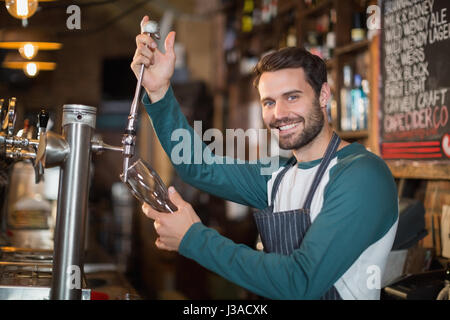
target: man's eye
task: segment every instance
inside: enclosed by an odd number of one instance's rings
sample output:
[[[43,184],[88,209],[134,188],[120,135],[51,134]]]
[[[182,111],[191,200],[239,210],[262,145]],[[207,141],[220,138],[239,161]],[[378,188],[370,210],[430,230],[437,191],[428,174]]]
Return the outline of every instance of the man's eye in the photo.
[[[275,104],[274,103],[273,101],[264,101],[263,104],[264,107],[269,107]]]
[[[300,97],[297,95],[291,95],[289,96],[288,97],[288,101],[292,101],[297,99]]]

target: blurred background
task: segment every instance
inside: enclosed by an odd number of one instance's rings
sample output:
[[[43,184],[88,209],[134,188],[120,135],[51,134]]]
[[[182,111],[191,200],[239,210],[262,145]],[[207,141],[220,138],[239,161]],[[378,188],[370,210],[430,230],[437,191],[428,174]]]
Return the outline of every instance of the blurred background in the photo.
[[[38,112],[43,108],[51,114],[47,130],[61,132],[62,107],[66,104],[81,104],[97,107],[96,134],[109,144],[120,146],[137,81],[130,67],[136,46],[135,37],[140,31],[139,23],[145,14],[159,23],[163,40],[170,30],[176,31],[176,67],[172,82],[173,89],[189,122],[202,121],[203,132],[208,129],[263,128],[257,91],[252,86],[251,71],[260,57],[273,50],[288,46],[302,46],[325,59],[332,96],[327,109],[331,125],[347,141],[361,143],[376,155],[382,155],[380,133],[382,125],[383,49],[380,29],[368,29],[368,6],[379,5],[384,1],[367,0],[46,0],[0,0],[0,99],[17,98],[15,132],[23,137],[35,137]],[[113,299],[125,296],[152,299],[259,299],[254,295],[175,253],[156,250],[154,243],[156,238],[152,221],[142,215],[141,206],[118,179],[122,169],[122,155],[107,151],[92,158],[86,240],[86,261],[87,285]],[[409,160],[385,157],[397,183],[402,210],[413,215],[417,224],[409,224],[404,235],[414,240],[396,248],[390,280],[402,275],[440,269],[449,256],[450,245],[445,233],[444,212],[450,213],[450,175],[447,155],[440,149],[438,162]],[[46,170],[44,183],[34,184],[34,172],[31,162],[0,159],[1,247],[11,245],[52,249],[59,170]],[[167,186],[174,185],[186,201],[190,202],[205,224],[238,243],[257,248],[258,236],[252,214],[255,209],[222,200],[185,184],[175,173],[153,130],[142,104],[139,109],[137,145],[138,156],[150,163]],[[24,20],[13,15],[30,13],[22,5],[34,2],[35,13]],[[246,161],[251,159],[251,151],[265,147],[248,139]],[[436,1],[441,8],[447,5],[445,1]],[[448,135],[448,125],[439,132]],[[438,87],[442,83],[435,80],[433,85]],[[440,265],[434,257],[443,259]],[[30,42],[34,47],[23,47]]]

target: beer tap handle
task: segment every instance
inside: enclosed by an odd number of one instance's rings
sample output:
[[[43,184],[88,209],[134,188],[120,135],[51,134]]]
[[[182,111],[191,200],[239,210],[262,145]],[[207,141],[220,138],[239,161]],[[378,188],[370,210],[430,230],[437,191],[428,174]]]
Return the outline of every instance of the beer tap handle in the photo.
[[[16,117],[15,110],[16,102],[16,98],[14,97],[9,100],[9,104],[7,112],[5,118],[3,119],[2,126],[2,131],[4,131],[9,137],[13,136],[14,129]]]
[[[6,153],[6,134],[2,129],[2,124],[6,114],[6,107],[4,104],[4,99],[0,99],[0,157],[3,157]]]
[[[137,113],[139,99],[142,86],[143,73],[145,68],[144,64],[142,64],[140,70],[133,100],[131,105],[130,112],[126,129],[122,139],[123,149],[123,182],[127,182],[127,171],[131,157],[133,157],[135,152],[136,128],[136,124],[138,112]],[[156,40],[158,40],[161,38],[159,29],[158,24],[154,21],[149,21],[143,25],[141,22],[141,33],[145,33],[149,35]]]
[[[49,114],[45,109],[41,109],[41,110],[38,115],[38,134],[37,138],[39,141],[41,134],[46,132],[47,125],[49,120]]]
[[[4,106],[4,99],[0,99],[0,125],[2,124],[6,114],[7,108],[6,110],[6,106]]]
[[[37,139],[39,140],[44,137],[42,136],[45,134],[47,126],[49,119],[49,114],[45,109],[41,109],[41,110],[38,114],[38,134]],[[42,163],[42,161],[34,161],[35,177],[35,182],[38,183],[42,180],[43,180],[44,174],[44,167]],[[37,149],[36,152],[37,154]]]

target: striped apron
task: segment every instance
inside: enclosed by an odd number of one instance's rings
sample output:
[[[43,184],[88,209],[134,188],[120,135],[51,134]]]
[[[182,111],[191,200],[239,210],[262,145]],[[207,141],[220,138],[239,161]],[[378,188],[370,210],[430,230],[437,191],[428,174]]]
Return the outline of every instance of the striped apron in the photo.
[[[311,225],[310,208],[314,194],[330,162],[335,156],[336,152],[341,140],[337,134],[333,132],[333,135],[311,185],[306,199],[302,209],[279,212],[273,212],[275,198],[282,179],[286,172],[294,166],[297,162],[294,156],[288,162],[286,166],[277,176],[272,187],[271,200],[268,207],[254,214],[255,221],[264,247],[264,252],[286,255],[290,255],[294,250],[299,248],[306,233]],[[342,299],[333,285],[324,295],[321,299],[328,300],[338,300]]]

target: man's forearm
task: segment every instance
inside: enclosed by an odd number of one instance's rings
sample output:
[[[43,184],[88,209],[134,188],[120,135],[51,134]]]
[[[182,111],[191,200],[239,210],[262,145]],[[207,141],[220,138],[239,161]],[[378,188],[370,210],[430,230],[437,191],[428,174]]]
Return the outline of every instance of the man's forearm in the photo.
[[[163,99],[167,92],[170,86],[170,83],[166,83],[168,84],[164,86],[159,89],[160,90],[154,91],[150,91],[146,89],[146,92],[148,96],[150,101],[153,103],[155,103]]]
[[[150,103],[148,95],[144,96],[143,102],[150,117],[154,128],[165,151],[169,156],[175,168],[182,179],[195,187],[228,200],[258,208],[262,208],[267,205],[267,179],[260,174],[260,164],[228,164],[222,157],[214,155],[189,124],[181,111],[178,103],[174,96],[173,90],[170,86],[163,97],[155,103]],[[174,161],[173,156],[174,148],[183,150],[182,161]],[[174,137],[174,133],[182,133],[181,137]],[[208,165],[203,159],[209,158]],[[201,152],[201,154],[196,156],[195,152]],[[200,164],[195,158],[201,159]]]

